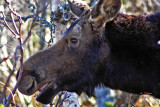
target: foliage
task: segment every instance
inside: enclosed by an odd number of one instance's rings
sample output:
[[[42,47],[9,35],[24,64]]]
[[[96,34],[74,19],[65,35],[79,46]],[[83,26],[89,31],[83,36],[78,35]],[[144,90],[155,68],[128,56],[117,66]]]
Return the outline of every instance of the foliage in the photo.
[[[113,107],[114,105],[114,103],[109,101],[106,101],[105,104],[107,107]]]
[[[0,104],[0,107],[4,107],[4,105],[2,104]]]

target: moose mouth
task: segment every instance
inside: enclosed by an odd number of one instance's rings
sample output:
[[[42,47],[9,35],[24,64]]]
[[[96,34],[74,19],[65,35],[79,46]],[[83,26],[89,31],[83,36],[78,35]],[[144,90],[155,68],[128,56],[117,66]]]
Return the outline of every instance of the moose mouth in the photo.
[[[36,100],[41,103],[46,104],[52,103],[51,102],[58,92],[61,91],[61,88],[57,86],[58,85],[54,82],[50,82],[44,85],[39,89],[40,93],[38,94]]]
[[[86,79],[83,80],[85,81],[79,81],[79,79],[77,80],[72,79],[73,82],[74,80],[74,83],[71,83],[71,81],[67,81],[67,80],[64,82],[57,80],[52,81],[40,87],[42,88],[38,89],[40,90],[40,92],[37,96],[36,100],[41,103],[46,104],[47,104],[51,103],[53,99],[58,93],[59,92],[64,90],[67,91],[71,92],[75,92],[79,95],[83,92],[84,92],[89,96],[93,95],[94,91],[94,86],[95,88],[96,84],[91,84],[89,83],[93,83],[89,81],[88,78]]]

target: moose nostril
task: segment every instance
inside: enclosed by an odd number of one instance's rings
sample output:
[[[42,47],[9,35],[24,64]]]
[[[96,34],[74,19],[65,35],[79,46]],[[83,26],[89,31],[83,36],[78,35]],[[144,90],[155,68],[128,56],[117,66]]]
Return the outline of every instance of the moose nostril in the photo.
[[[22,78],[19,84],[18,88],[21,93],[23,93],[27,95],[31,95],[35,92],[37,85],[37,81],[36,83],[35,78],[29,75],[27,75],[23,78]]]
[[[20,70],[19,69],[16,75],[16,79],[18,80]]]
[[[35,85],[34,81],[26,88],[26,92],[29,94],[33,92],[34,90]]]

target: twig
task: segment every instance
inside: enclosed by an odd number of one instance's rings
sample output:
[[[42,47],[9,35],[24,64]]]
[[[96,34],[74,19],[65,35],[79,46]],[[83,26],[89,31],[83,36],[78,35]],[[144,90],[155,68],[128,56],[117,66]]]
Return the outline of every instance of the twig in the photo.
[[[122,105],[126,107],[130,105],[130,104],[134,107],[136,106],[134,105],[137,100],[138,100],[139,96],[139,95],[132,94],[132,95],[131,97],[129,93],[122,92],[115,103],[113,107],[117,107],[122,106]]]
[[[35,15],[29,15],[27,16],[22,17],[20,18],[24,21],[26,21],[30,18],[35,18],[36,17],[36,21],[41,21],[43,25],[44,23],[46,27],[50,27],[52,25],[50,23],[43,18],[39,16],[35,17],[37,16]],[[5,18],[5,21],[8,22],[12,22],[12,19],[9,19]],[[13,20],[16,22],[19,21],[19,18]],[[4,18],[5,17],[0,17],[0,20],[3,20]]]
[[[31,31],[34,26],[34,22],[36,21],[36,18],[41,11],[38,11],[35,16],[32,22],[32,24],[30,28],[30,32],[29,30],[28,35],[27,37],[23,43],[22,42],[21,37],[22,39],[21,34],[21,28],[22,20],[20,16],[18,16],[20,20],[19,21],[19,25],[20,23],[19,28],[19,37],[21,38],[18,38],[20,44],[19,49],[21,54],[20,63],[20,70],[18,78],[16,85],[12,91],[13,95],[14,94],[20,82],[22,76],[23,70],[23,48],[22,47],[23,45],[28,39],[31,35]],[[8,100],[5,106],[8,107],[12,99],[11,94],[10,94],[7,99],[8,99]],[[39,3],[37,2],[36,2],[37,4]]]
[[[145,95],[142,95],[145,100],[149,105],[151,107],[153,107],[152,103],[149,101]]]
[[[15,71],[15,67],[16,69],[18,59],[17,54],[18,50],[20,50],[21,55],[20,62],[20,66],[21,64],[20,69],[20,75],[22,74],[23,70],[23,54],[22,43],[21,30],[22,20],[20,15],[12,9],[11,4],[11,2],[7,0],[4,1],[8,4],[8,8],[10,9],[11,13],[11,17],[14,28],[16,31],[16,32],[11,28],[10,27],[7,23],[5,19],[5,14],[2,12],[1,12],[3,16],[3,20],[7,28],[14,34],[16,38],[18,38],[20,45],[21,46],[17,46],[14,54],[15,56],[15,63],[13,68],[9,76],[8,77],[3,90],[2,96],[0,100],[1,103],[3,100],[4,95],[5,97],[5,92],[8,85],[11,77]],[[12,94],[14,95],[18,85],[21,78],[21,76],[19,76],[18,80],[15,87],[14,88],[12,92],[11,94],[10,92],[10,94],[7,99],[8,99],[7,103],[5,104],[3,104],[7,107],[8,107],[11,102],[12,98]],[[17,24],[16,26],[13,15],[17,16],[19,19],[19,28],[17,28]]]
[[[36,15],[30,15],[22,17],[22,20],[25,21],[30,18],[32,18]],[[12,22],[12,19],[8,19],[6,18],[4,19],[8,22]],[[13,20],[16,22],[19,21],[19,18]],[[3,17],[0,17],[0,20],[3,20]]]
[[[0,48],[1,48],[6,45],[16,37],[13,37],[5,43],[1,45],[0,44]]]
[[[58,101],[57,99],[55,107],[58,107],[58,105],[61,99],[61,96],[64,94],[62,90],[60,93],[59,91],[58,97]]]
[[[14,63],[13,69],[8,77],[3,90],[2,96],[0,101],[2,102],[3,100],[4,95],[5,97],[5,92],[8,85],[11,77],[15,71],[15,70],[17,63],[18,57],[17,59],[17,54],[19,47],[17,47],[15,53],[15,65]],[[13,94],[14,94],[14,93],[13,92]],[[5,104],[4,103],[4,105],[5,105]]]
[[[15,103],[14,96],[10,88],[8,87],[7,86],[7,90],[11,93],[13,100],[14,104]],[[1,83],[4,87],[5,85],[5,83],[4,83],[0,81],[0,85]]]
[[[15,24],[13,13],[11,13],[11,16],[12,22],[17,34],[19,34],[19,31],[18,31],[16,23]]]
[[[3,20],[6,26],[13,34],[13,36],[14,34],[16,38],[20,38],[19,37],[15,32],[15,31],[12,30],[12,29],[8,24],[5,19],[5,15],[4,12],[1,12],[3,16]]]
[[[7,57],[2,59],[2,61],[0,61],[0,63],[4,62],[4,61],[8,60],[9,56]]]
[[[61,106],[66,98],[71,96],[67,96],[67,91],[66,93],[65,91],[64,96],[59,105],[59,107],[61,107]]]
[[[15,94],[17,88],[20,82],[22,76],[23,70],[23,50],[21,46],[20,47],[20,51],[21,55],[20,62],[20,70],[17,82],[13,90],[12,91],[13,94]],[[6,107],[8,107],[12,99],[11,95],[10,93],[7,99],[8,99],[8,100],[5,106]]]
[[[39,13],[40,12],[37,12],[33,20],[32,19],[32,23],[27,36],[25,40],[23,42],[23,46],[27,41],[30,36],[31,36],[31,32],[34,26],[34,24]]]
[[[134,97],[131,93],[129,96],[128,107],[131,105],[133,105],[130,107],[137,107],[133,104],[135,104],[135,102],[133,103],[132,99],[132,95]]]
[[[37,11],[33,20],[32,19],[32,23],[27,36],[25,40],[23,42],[23,46],[27,41],[30,36],[31,36],[31,32],[34,26],[35,20],[36,22],[37,17],[39,17],[38,14],[42,12],[45,8],[47,8],[48,5],[47,5],[40,11],[38,11],[39,8],[38,7],[40,6],[37,6]],[[38,5],[37,0],[36,3]],[[48,21],[48,23],[49,23],[49,22]]]
[[[15,57],[14,57],[10,55],[4,58],[0,61],[0,65],[2,62],[9,60],[7,59],[15,59]],[[17,55],[17,58],[19,58],[21,57]]]

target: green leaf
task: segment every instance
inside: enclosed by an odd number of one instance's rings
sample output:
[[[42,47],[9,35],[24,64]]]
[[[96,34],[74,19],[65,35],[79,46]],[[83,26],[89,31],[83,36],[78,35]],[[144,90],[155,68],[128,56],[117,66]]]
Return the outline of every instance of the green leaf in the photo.
[[[0,107],[6,107],[2,104],[0,104]]]
[[[28,107],[29,106],[31,102],[28,102],[26,98],[24,98],[25,103]]]
[[[114,105],[114,103],[109,101],[106,101],[105,103],[106,107],[113,107]]]

